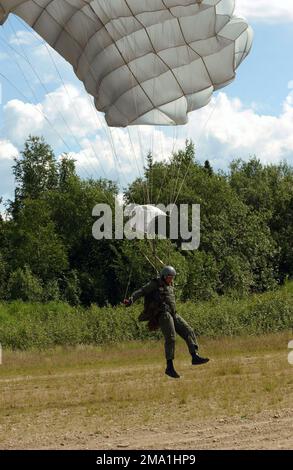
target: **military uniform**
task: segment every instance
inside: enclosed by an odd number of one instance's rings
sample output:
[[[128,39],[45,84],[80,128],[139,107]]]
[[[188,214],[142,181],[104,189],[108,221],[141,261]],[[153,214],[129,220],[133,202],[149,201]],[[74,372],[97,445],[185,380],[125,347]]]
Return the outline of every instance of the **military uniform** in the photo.
[[[198,349],[197,340],[194,332],[184,319],[176,313],[176,306],[174,288],[172,285],[167,285],[161,278],[152,280],[140,289],[134,292],[131,298],[133,302],[144,295],[144,309],[142,313],[139,317],[139,321],[148,321],[151,330],[159,326],[165,338],[165,352],[167,361],[174,359],[175,347],[175,337],[177,332],[185,341],[191,355],[195,354]]]

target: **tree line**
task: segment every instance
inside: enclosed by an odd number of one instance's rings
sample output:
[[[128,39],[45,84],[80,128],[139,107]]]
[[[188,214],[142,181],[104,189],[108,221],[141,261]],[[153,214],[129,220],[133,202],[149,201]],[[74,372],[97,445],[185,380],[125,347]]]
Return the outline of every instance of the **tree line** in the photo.
[[[62,300],[74,305],[116,305],[129,293],[156,275],[157,258],[174,265],[178,271],[178,293],[182,300],[208,300],[224,295],[236,298],[252,293],[272,290],[293,276],[293,167],[286,163],[264,165],[255,156],[246,161],[235,159],[226,172],[215,171],[207,160],[203,166],[197,159],[194,144],[186,141],[186,147],[170,156],[169,160],[157,162],[148,154],[144,175],[134,180],[124,191],[124,203],[149,204],[168,204],[176,199],[176,204],[201,204],[201,242],[198,251],[181,251],[181,241],[160,240],[156,242],[156,258],[154,254],[154,244],[145,240],[95,240],[92,234],[93,223],[92,210],[97,203],[108,203],[114,208],[119,189],[115,181],[103,179],[83,179],[77,175],[75,163],[67,154],[57,160],[51,147],[40,137],[30,136],[25,143],[20,158],[15,159],[12,171],[15,178],[15,198],[4,202],[7,212],[0,217],[0,299],[4,301],[17,300],[47,302],[51,300]]]

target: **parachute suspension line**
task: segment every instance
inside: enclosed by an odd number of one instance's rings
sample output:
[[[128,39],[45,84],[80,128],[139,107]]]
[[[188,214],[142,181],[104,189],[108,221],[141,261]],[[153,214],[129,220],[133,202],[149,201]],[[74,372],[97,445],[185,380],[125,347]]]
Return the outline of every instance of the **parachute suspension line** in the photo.
[[[157,199],[157,203],[158,203],[161,192],[164,187],[165,182],[169,172],[169,168],[168,167],[172,164],[172,160],[177,142],[178,138],[178,127],[180,127],[176,125],[171,127],[173,127],[173,144],[171,153],[168,157],[168,161],[165,161],[165,168],[163,181],[161,186],[160,187],[159,193]],[[168,203],[170,205],[173,199],[172,196],[172,192],[170,192],[170,197]],[[175,105],[175,116],[177,113],[177,109],[178,103],[176,100]],[[177,60],[179,63],[179,52],[177,48],[176,47]],[[161,148],[162,156],[163,154],[163,149]],[[166,6],[163,1],[164,6],[166,7]],[[170,12],[171,14],[171,10],[168,9]]]
[[[128,136],[131,148],[134,156],[137,169],[139,174],[142,180],[142,175],[138,162],[136,151],[134,147],[134,146],[131,135],[129,126],[127,128]]]
[[[176,199],[176,193],[178,189],[180,182],[181,177],[182,177],[181,173],[183,162],[182,158],[177,164],[178,164],[177,172],[176,177],[175,183],[173,189],[170,203],[172,203],[176,205],[178,197]],[[184,138],[185,145],[186,147],[187,143],[191,144],[191,124],[190,119],[187,124],[183,127],[184,131],[185,131],[183,136],[182,137],[182,141]],[[204,125],[201,131],[201,137],[203,134],[204,130],[205,126]],[[190,160],[190,164],[188,166],[187,173],[188,173],[190,166],[191,162]],[[180,151],[179,149],[178,152]]]
[[[135,160],[139,175],[142,182],[142,188],[144,195],[144,201],[146,201],[147,197],[146,193],[146,189],[143,183],[143,176],[140,169],[139,165],[138,160],[131,135],[130,129],[131,128],[127,127],[129,140]],[[135,201],[131,201],[134,203],[135,203]]]
[[[39,75],[31,63],[24,50],[24,49],[19,42],[15,29],[8,18],[8,23],[13,32],[14,36],[15,36],[20,49],[22,49],[23,55],[18,51],[8,44],[7,45],[17,54],[25,60],[38,80],[48,96],[50,96],[50,92],[43,82]],[[61,118],[66,127],[79,148],[80,145],[64,117],[61,111],[57,110],[58,114]],[[22,68],[17,59],[16,58],[16,62],[20,70],[27,83],[28,81],[24,72]],[[36,102],[38,102],[38,98],[35,93],[30,83],[29,85]],[[91,176],[86,169],[85,171],[90,179]],[[71,150],[67,144],[66,146],[71,154]],[[91,169],[95,172],[93,168]],[[64,138],[63,141],[64,143]]]
[[[156,204],[158,204],[159,198],[165,183],[169,171],[169,167],[172,163],[172,157],[173,157],[178,138],[178,126],[173,126],[173,142],[172,151],[170,155],[168,157],[168,161],[163,162],[165,163],[164,177],[158,193]],[[160,259],[161,264],[170,264],[171,260],[171,239],[170,241],[169,239],[170,243],[168,243],[168,252],[166,257],[167,259],[167,263],[165,263],[161,260]],[[170,205],[172,201],[171,196],[168,202],[169,206]],[[161,141],[162,143],[162,135],[161,137]],[[161,148],[162,148],[162,144],[161,143]]]
[[[54,125],[43,111],[42,111],[37,107],[36,106],[36,111],[43,117],[48,124],[58,137],[63,144],[67,149],[69,154],[71,151],[67,143],[62,136],[58,131]],[[19,95],[26,101],[28,100],[28,99],[19,88],[14,85],[10,79],[5,76],[2,72],[0,72],[0,76],[13,88],[14,88]],[[88,178],[91,178],[91,176],[86,169],[84,169],[85,173],[86,173]],[[107,193],[106,192],[105,195],[107,199],[108,197]],[[109,198],[108,201],[110,202]]]
[[[145,253],[141,252],[150,265],[153,267],[157,275],[158,275],[158,270],[156,266],[149,258]]]
[[[75,107],[74,102],[70,96],[56,63],[45,41],[45,45],[52,62],[64,87],[71,102],[77,114],[79,120],[82,125],[79,115]],[[115,163],[117,159],[117,155],[115,152],[115,148],[113,145],[113,140],[106,126],[105,132],[113,158],[113,160]],[[103,165],[101,160],[98,155],[91,141],[89,141],[94,155],[96,156],[97,161],[98,161],[103,173],[106,180],[108,179]],[[100,119],[99,114],[96,109],[93,105],[92,101],[89,97],[87,92],[85,93],[90,104],[93,109],[94,115],[98,117],[99,123],[99,127],[104,128]],[[31,33],[31,29],[29,28],[19,20],[20,23]],[[33,30],[32,34],[37,38],[38,37]],[[116,166],[116,171],[119,179],[119,173]],[[78,144],[82,151],[82,149],[79,143]]]
[[[128,135],[132,151],[136,164],[139,174],[142,180],[142,185],[143,183],[143,179],[140,171],[138,162],[135,148],[133,142],[133,138],[132,138],[129,126],[127,126]],[[144,168],[144,162],[142,146],[140,133],[139,132],[139,126],[137,126],[136,131],[137,131],[139,148],[140,148],[140,156],[142,164],[142,168]],[[148,198],[149,200],[147,188],[144,187],[144,185],[143,185],[144,199],[144,203],[147,203]],[[134,103],[136,110],[136,112],[138,112],[138,108],[136,96],[134,96]],[[111,135],[111,130],[108,129],[108,131]],[[134,80],[134,76],[132,76],[131,80]],[[114,143],[112,138],[113,145],[114,147]],[[136,44],[135,42],[135,46],[136,48]],[[115,153],[115,148],[114,151]]]
[[[178,141],[178,134],[182,128],[184,126],[177,126],[175,127],[176,131],[176,136],[174,144],[173,142],[173,147],[172,154],[170,157],[169,163],[172,168],[171,173],[171,177],[173,182],[173,167],[175,169],[174,165],[175,147]],[[179,176],[180,171],[178,171],[176,178],[176,182],[174,186],[173,188],[173,183],[172,183],[170,187],[171,191],[169,193],[169,205],[170,207],[174,200],[175,190],[176,192],[177,179]],[[168,265],[172,265],[171,253],[172,255],[172,246],[171,237],[168,244]],[[170,223],[171,225],[171,218],[173,210],[172,208],[170,214],[169,212],[169,217]],[[178,147],[177,149],[177,153],[179,151]],[[175,172],[174,175],[175,177]]]
[[[216,97],[214,104],[210,113],[206,121],[205,122],[200,134],[198,141],[198,147],[200,143],[204,133],[215,111],[218,104],[218,101]],[[176,197],[174,203],[175,204],[176,204],[181,192],[189,171],[192,161],[191,159],[190,161],[187,168],[180,186]]]
[[[116,162],[119,165],[121,173],[122,174],[125,181],[126,181],[123,170],[119,161],[114,143],[114,140],[111,131],[106,124],[104,118],[101,118],[99,113],[96,109],[94,105],[87,92],[85,92],[85,94],[93,110],[93,112],[99,122],[100,126],[104,131],[107,139],[110,150],[111,155],[112,155],[115,166],[116,173],[121,187],[120,177],[117,165]],[[108,179],[107,175],[105,173],[105,178]]]
[[[178,136],[177,133],[178,126],[173,126],[173,142],[172,151],[170,155],[169,155],[167,159],[169,161],[163,160],[162,161],[165,166],[164,172],[164,176],[162,181],[160,185],[160,187],[156,200],[156,206],[159,202],[159,199],[167,177],[169,170],[168,165],[170,165],[172,160],[172,157],[174,153],[175,145],[176,145]]]
[[[138,125],[136,131],[137,129],[138,140],[140,151],[142,163],[144,171],[145,171],[145,161],[144,152],[141,135],[140,128]],[[147,180],[145,186],[146,188],[145,193],[146,195],[145,204],[150,204],[150,194],[148,182]],[[144,182],[143,183],[144,185]]]
[[[124,141],[121,139],[120,130],[121,129],[117,130],[114,129],[115,132],[117,137],[116,138],[116,139],[119,143],[121,149],[126,149],[125,154],[125,155],[127,158],[127,163],[128,163],[130,168],[132,168],[133,164],[133,161],[131,161],[130,156],[130,152],[128,152]],[[125,137],[127,136],[126,131],[123,130],[122,132]],[[124,178],[126,183],[126,187],[128,185],[128,181]],[[135,159],[136,161],[136,155],[134,155]],[[113,140],[114,142],[114,138],[113,136]],[[138,171],[140,171],[139,169],[138,167]],[[130,145],[131,147],[131,144]],[[126,161],[125,162],[126,164]]]
[[[14,34],[16,38],[20,48],[22,49],[23,53],[23,55],[19,54],[28,64],[31,69],[35,75],[48,96],[50,96],[50,92],[47,88],[31,63],[25,52],[23,46],[22,48],[17,37],[17,34],[12,24],[11,24],[8,19],[8,23]],[[61,112],[57,110],[58,114],[67,128],[69,132],[79,147],[80,147],[80,145]],[[38,101],[38,99],[35,94],[31,86],[31,88],[35,97],[36,101]],[[21,66],[20,68],[22,72],[23,76],[25,76],[25,74],[22,69]],[[87,176],[88,175],[91,179],[91,176],[86,169]],[[13,48],[16,53],[18,54],[18,51],[17,51]],[[93,168],[91,169],[95,172]]]
[[[109,131],[108,127],[103,125],[103,122],[100,118],[99,114],[96,109],[93,105],[92,101],[89,97],[87,91],[85,94],[93,110],[94,115],[96,116],[99,122],[99,127],[101,127],[104,131],[108,141],[116,168],[116,172],[119,178],[120,173],[117,169],[116,163],[117,159],[121,170],[121,166],[117,156],[112,136]],[[90,140],[90,144],[95,155],[104,174],[105,179],[108,179],[106,173],[93,145]],[[50,54],[51,60],[52,60],[54,65],[63,84],[65,88],[64,82],[52,55]],[[26,29],[31,32],[31,29],[24,24]],[[49,54],[50,52],[46,43],[45,44]],[[92,68],[91,64],[88,62],[89,67]],[[75,103],[70,96],[73,105]],[[63,25],[65,29],[66,25]],[[21,24],[23,23],[19,20]],[[120,172],[123,174],[123,171]],[[78,115],[79,121],[80,119]]]
[[[172,157],[173,157],[178,138],[178,126],[173,126],[173,141],[172,150],[170,154],[168,156],[167,160],[163,160],[165,165],[163,181],[161,183],[159,191],[157,196],[156,205],[159,203],[159,199],[162,191],[164,187],[170,168],[169,168],[172,163]],[[164,266],[164,265],[172,263],[171,262],[171,250],[172,246],[171,244],[171,240],[169,240],[168,247],[165,260],[167,262],[163,262],[160,258],[158,258],[155,249],[156,251],[156,247],[154,244],[154,250],[155,258],[159,259],[160,264]],[[162,137],[162,133],[160,133],[161,155],[163,155]],[[170,205],[172,201],[171,196],[168,202],[166,203]]]
[[[182,161],[178,161],[180,162],[177,162],[178,168],[177,166],[177,172],[175,166],[174,168],[175,172],[174,176],[176,175],[175,179],[175,183],[172,188],[172,190],[170,193],[170,205],[174,200],[176,195],[176,191],[179,183],[181,172],[182,165]],[[185,142],[187,142],[187,138],[186,137]]]
[[[156,130],[156,126],[152,126],[151,131],[151,146],[150,150],[151,156],[151,165],[152,165],[150,169],[150,186],[151,184],[150,193],[151,193],[150,198],[152,204],[154,203],[153,202],[154,178],[154,140],[157,134]],[[154,97],[155,96],[156,78],[157,77],[153,77],[153,84],[152,97]],[[153,61],[153,71],[155,71],[155,56],[154,54],[152,55]]]
[[[173,200],[173,189],[175,192],[176,184],[173,186],[174,185],[170,185],[170,189],[171,189],[170,193],[169,204],[171,204]],[[179,64],[180,60],[180,56],[178,48],[176,48],[176,55],[177,61]],[[174,158],[174,147],[175,149],[174,140],[173,142],[173,147],[172,156],[170,156],[170,162],[173,162]],[[174,17],[174,15],[169,7],[167,7],[164,1],[162,1],[163,5],[167,8],[170,14]],[[175,105],[175,111],[177,115],[176,109],[177,110],[178,103],[176,100]],[[178,126],[176,126],[176,135],[177,137],[177,132]],[[173,176],[171,171],[171,177]],[[185,36],[182,33],[183,37]],[[180,23],[179,21],[179,25],[180,27]],[[176,142],[177,144],[177,140],[176,138]]]
[[[173,126],[173,143],[172,147],[171,156],[174,154],[176,145],[177,144],[178,134],[178,126]]]
[[[174,199],[176,192],[176,190],[179,178],[180,172],[180,166],[179,164],[177,174],[176,176],[175,183],[171,192],[170,193],[170,199],[169,204],[171,204]],[[171,165],[173,164],[174,166],[174,162],[175,146],[173,147],[172,158]],[[177,126],[176,128],[176,133],[177,131]]]
[[[115,147],[114,138],[113,140],[112,130],[107,127],[106,127],[108,135],[110,135],[111,146],[113,151],[114,157],[117,158],[117,153]],[[128,127],[128,134],[130,139],[131,145],[132,150],[133,148],[133,154],[138,168],[136,153],[134,148],[130,133]],[[142,148],[140,134],[139,137],[139,143],[141,150],[142,162],[143,164]],[[138,111],[137,100],[135,96],[135,106],[137,111]],[[96,14],[91,5],[90,6],[90,7],[94,14]],[[119,33],[119,32],[115,25],[113,25],[117,32]],[[89,66],[92,70],[92,66],[91,63],[88,63]],[[132,75],[132,79],[134,79],[134,75]],[[137,46],[135,42],[135,47]],[[127,180],[126,182],[126,187],[127,185]]]
[[[150,159],[148,163],[148,178],[147,185],[149,185],[149,205],[154,203],[153,197],[154,185],[154,146],[155,138],[161,137],[161,133],[157,131],[156,126],[152,126],[151,132],[151,136],[150,147],[148,154],[150,154]],[[159,264],[164,264],[157,255],[157,244],[158,240],[155,234],[153,239],[148,239],[155,266]],[[156,90],[156,77],[154,76],[152,80],[152,99],[154,98]],[[155,56],[153,53],[153,72],[155,72]],[[161,154],[162,152],[162,145],[161,147]],[[154,113],[156,112],[154,108]]]
[[[176,179],[176,183],[174,186],[174,191],[172,191],[171,201],[170,202],[174,199],[172,198],[175,197],[178,183],[179,179],[179,176],[181,168],[181,163],[180,161]],[[186,40],[184,32],[179,21],[179,25],[182,36],[187,47],[192,47]],[[172,11],[170,7],[167,6],[165,1],[163,0],[162,1],[162,2],[164,6],[169,12],[171,16],[176,17]],[[204,61],[202,57],[201,57],[207,73],[210,78],[212,84],[212,80],[208,69],[206,66]],[[177,54],[177,61],[178,59],[178,49],[176,50]],[[175,203],[174,203],[175,205],[179,196],[179,194],[178,196]],[[195,51],[193,51],[197,53],[199,52]],[[198,2],[201,3],[201,2],[202,1]],[[174,197],[173,195],[174,193]]]
[[[140,130],[140,126],[136,126],[137,138],[138,146],[140,150],[140,157],[142,165],[142,170],[144,170],[144,162],[143,147],[141,135]],[[149,203],[149,199],[150,199],[149,195],[148,186],[145,187],[142,177],[143,192],[144,194],[144,204]],[[131,144],[131,148],[133,149],[133,153],[136,163],[137,167],[139,168],[137,161],[136,151],[135,151],[131,135],[129,128],[129,126],[127,126],[128,130],[128,133]],[[138,114],[138,104],[136,95],[134,93],[134,103],[136,111],[137,116]],[[131,74],[131,84],[134,85],[137,81],[134,74],[132,72]],[[137,51],[137,43],[135,40],[134,44],[134,48],[135,54]],[[117,33],[119,36],[119,31],[117,27],[113,24],[114,30],[115,28]],[[124,61],[124,58],[119,49],[118,50]],[[141,174],[140,169],[138,173]]]
[[[171,186],[172,190],[170,192],[170,199],[169,204],[170,204],[174,201],[178,184],[179,182],[181,170],[182,162],[181,160],[178,164],[177,172],[175,180],[175,184]],[[190,134],[189,129],[190,121],[188,121],[187,125],[184,126],[184,130],[186,131],[185,141],[185,145],[187,144],[188,138]],[[178,149],[178,153],[180,150],[181,149]],[[174,159],[173,157],[173,161],[174,163]],[[176,170],[175,166],[174,169],[175,170]],[[173,173],[172,176],[173,178]]]
[[[72,150],[64,139],[61,135],[57,130],[54,125],[48,117],[36,106],[36,110],[44,117],[46,121],[56,134],[62,142],[66,148],[69,154],[73,151]],[[36,73],[33,67],[30,63],[29,60],[18,51],[8,44],[6,45],[11,49],[18,55],[21,57],[28,63],[42,85],[41,80]],[[22,97],[26,102],[29,99],[6,77],[2,74],[1,74],[10,84]],[[105,189],[101,188],[109,204],[111,203],[109,196]],[[83,168],[84,173],[85,173],[87,178],[91,179],[92,175],[88,172],[87,168]],[[26,76],[22,68],[16,58],[16,61],[21,72],[26,81]],[[37,102],[38,102],[38,98],[35,93],[33,89],[30,84],[31,91]],[[17,36],[14,29],[14,34]],[[30,31],[29,28],[26,29]],[[70,133],[72,133],[69,128]],[[81,148],[79,144],[77,145]]]
[[[43,116],[46,121],[54,131],[59,138],[67,149],[68,149],[69,153],[71,151],[69,147],[66,142],[61,135],[56,129],[45,113],[40,110],[40,109],[36,107],[36,111]],[[2,72],[0,72],[0,76],[6,80],[10,85],[10,86],[16,90],[23,99],[28,100],[28,99],[19,88],[14,85],[10,79],[5,76]]]
[[[115,144],[115,142],[113,136],[113,132],[111,128],[109,128],[109,133],[110,141],[113,152],[114,158],[116,161],[120,169],[124,179],[125,184],[127,185],[127,181],[122,168],[121,163],[119,159]],[[119,172],[117,172],[119,183],[120,183],[120,188],[122,189]],[[117,171],[117,167],[116,166],[116,171]]]
[[[70,95],[70,94],[62,76],[58,68],[55,60],[47,44],[45,42],[45,46],[49,56],[62,84],[65,91],[68,97],[72,104],[75,114],[79,121],[82,127],[82,123],[74,101]],[[101,162],[97,152],[91,140],[88,140],[90,144],[91,149],[97,160],[98,161],[101,168],[106,179],[107,179],[106,173],[104,168]],[[95,109],[95,114],[97,114],[96,111]]]
[[[33,97],[36,101],[36,105],[38,101],[38,98],[35,93],[34,89],[33,89],[31,84],[25,74],[20,64],[19,63],[17,56],[15,56],[15,62],[20,72],[24,79],[26,84],[30,90],[32,94],[32,99]],[[10,48],[17,54],[18,52],[9,44],[5,29],[4,27],[3,30],[3,31],[7,39],[7,41],[6,41],[2,38],[0,38],[0,40]],[[23,54],[19,54],[24,60],[25,58],[21,55]]]
[[[140,241],[143,241],[136,238],[134,238],[133,241],[134,244],[136,244],[137,251],[140,253],[141,257],[143,257],[151,267],[155,270],[156,274],[158,274],[158,270],[155,264],[154,263],[147,254],[146,249],[143,249],[140,245]],[[130,281],[130,279],[128,279],[129,283],[127,287],[126,292],[128,292]],[[133,266],[131,269],[131,275],[133,272]],[[125,296],[126,298],[126,295]]]
[[[156,243],[157,239],[155,238],[152,240],[149,241],[152,242],[152,253],[154,257],[155,261],[157,261],[160,265],[164,266],[165,264],[159,257],[157,254],[157,247]]]
[[[140,157],[142,164],[142,169],[144,173],[144,163],[145,163],[143,147],[141,133],[139,124],[136,128],[138,138],[138,142],[140,150]],[[121,52],[119,48],[117,47],[118,51],[128,68],[131,73],[131,79],[130,77],[132,88],[136,83],[139,84],[138,80],[137,79],[129,66],[126,62],[124,56]],[[146,190],[143,192],[145,193],[144,198],[144,202],[145,204],[150,203],[150,197],[149,190],[147,182],[146,183]],[[139,115],[138,110],[138,104],[136,95],[134,92],[134,103],[137,117]],[[134,55],[137,56],[138,49],[138,45],[136,41],[134,41],[134,45],[133,47],[134,51]],[[130,11],[133,16],[134,16],[132,10],[129,5],[127,1],[125,0],[126,5],[127,7]],[[114,27],[119,37],[119,31],[115,24],[114,23]],[[144,186],[144,181],[142,178],[142,183]]]
[[[160,264],[164,265],[163,261],[161,261],[159,257],[153,254],[155,253],[151,250],[153,250],[151,245],[150,244],[151,252],[151,253],[154,258],[153,260],[152,260],[142,251],[140,247],[139,248],[140,252],[147,261],[154,269],[156,273],[157,277],[159,272],[158,265],[159,264]],[[151,241],[150,239],[149,242]]]
[[[131,267],[128,278],[127,284],[124,295],[124,299],[127,299],[128,295],[129,288],[130,284],[133,271],[133,266],[131,266]]]
[[[150,204],[153,204],[153,173],[154,153],[154,126],[151,131],[151,133],[149,141],[149,147],[148,154],[150,158],[150,163],[151,165],[149,169],[148,179],[150,198]]]

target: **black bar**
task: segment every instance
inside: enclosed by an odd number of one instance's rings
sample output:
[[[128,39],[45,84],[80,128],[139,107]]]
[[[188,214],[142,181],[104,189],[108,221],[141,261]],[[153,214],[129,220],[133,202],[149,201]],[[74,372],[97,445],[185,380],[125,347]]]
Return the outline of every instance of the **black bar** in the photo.
[[[293,465],[293,451],[227,451],[173,450],[167,451],[153,450],[125,451],[127,450],[115,451],[103,451],[99,450],[95,451],[49,451],[45,450],[43,451],[0,451],[0,465],[7,464],[23,465],[27,464],[31,467],[35,465],[46,464],[47,467],[58,464],[71,464],[82,467],[88,466],[97,468],[108,465],[113,465],[122,468],[128,468],[139,465],[143,467],[146,465],[185,465],[195,467],[204,468],[209,465],[223,465],[235,468],[235,465],[260,464],[266,463],[272,465],[288,464]]]

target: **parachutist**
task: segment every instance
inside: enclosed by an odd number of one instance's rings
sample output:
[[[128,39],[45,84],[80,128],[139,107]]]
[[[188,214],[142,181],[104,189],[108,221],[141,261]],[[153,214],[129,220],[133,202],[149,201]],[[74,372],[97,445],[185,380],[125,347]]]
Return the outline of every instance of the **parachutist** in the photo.
[[[175,269],[171,266],[165,266],[161,271],[160,276],[152,280],[140,289],[134,292],[130,298],[123,301],[126,306],[131,306],[139,297],[144,297],[144,309],[139,318],[140,321],[147,321],[150,330],[152,331],[160,328],[165,338],[165,354],[167,365],[165,373],[172,378],[180,378],[174,367],[173,362],[175,355],[175,337],[177,333],[184,339],[188,347],[192,360],[192,365],[206,364],[209,360],[198,355],[198,345],[196,336],[193,330],[183,318],[177,314],[173,283],[176,273]]]

